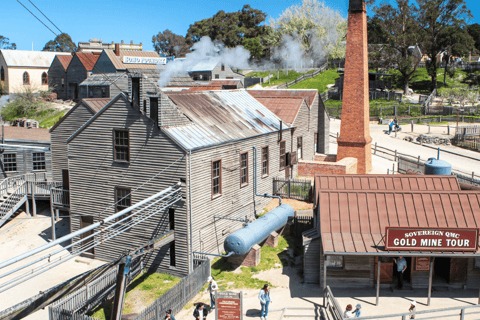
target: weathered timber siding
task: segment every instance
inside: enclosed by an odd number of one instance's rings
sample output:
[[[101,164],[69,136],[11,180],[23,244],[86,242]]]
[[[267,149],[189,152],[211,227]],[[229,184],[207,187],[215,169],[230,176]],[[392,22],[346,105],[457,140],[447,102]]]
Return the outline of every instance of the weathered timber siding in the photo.
[[[320,153],[329,154],[329,146],[330,124],[330,120],[323,102],[319,95],[317,95],[314,101],[314,105],[316,106],[316,114],[315,118],[318,122],[318,128],[320,131],[320,138],[318,142],[319,146]]]
[[[57,99],[66,99],[66,94],[65,85],[67,82],[66,76],[66,72],[63,66],[56,56],[48,71],[48,80],[49,88],[51,88],[53,92],[57,94]],[[62,78],[65,80],[62,86]]]
[[[304,277],[304,283],[319,284],[320,274],[319,269],[320,271],[320,239],[319,238],[312,240],[309,244],[304,246],[304,267],[303,271]]]
[[[114,191],[116,186],[126,187],[135,189],[179,159],[178,162],[145,186],[132,194],[131,201],[132,205],[175,184],[181,179],[186,179],[186,165],[185,152],[155,126],[152,121],[130,106],[130,102],[121,96],[68,144],[70,179],[71,209],[72,214],[92,214],[95,220],[106,218],[115,212],[114,208],[106,208],[114,204]],[[158,271],[184,275],[189,272],[188,261],[188,228],[186,199],[187,189],[182,188],[183,200],[175,204],[175,227],[176,267],[170,267],[169,244],[146,255],[146,267]],[[151,239],[169,230],[168,210],[163,213],[158,213],[152,218],[132,228],[113,239],[95,248],[95,258],[103,260],[112,260],[126,249],[132,249],[145,244]],[[130,163],[124,164],[113,161],[112,135],[115,128],[130,129]],[[72,232],[80,228],[80,219],[72,218]]]
[[[92,71],[93,74],[106,73],[115,73],[119,70],[117,70],[108,56],[105,52],[106,51],[102,51]]]
[[[103,85],[93,85],[91,86],[83,84],[79,87],[79,99],[88,98],[114,98],[119,94],[123,92],[128,92],[129,87],[128,83],[128,79],[126,74],[119,79],[116,79],[114,83],[111,83]],[[105,93],[102,91],[105,90]]]
[[[8,146],[0,157],[1,163],[0,174],[0,178],[5,179],[3,178],[29,173],[47,173],[47,179],[52,180],[52,155],[51,151],[43,151],[31,149],[8,148]],[[31,140],[24,140],[6,139],[4,144],[20,145],[31,146],[46,147],[50,147],[50,142],[46,141],[42,142]],[[11,172],[5,172],[3,164],[3,154],[16,154],[17,171]],[[46,170],[33,170],[33,153],[40,153],[45,152],[45,160]]]
[[[79,87],[82,82],[88,77],[89,73],[85,68],[76,54],[72,59],[66,71],[68,83],[66,90],[67,90],[67,99],[75,99],[75,83]]]
[[[316,130],[315,131],[316,126],[312,118],[313,112],[304,101],[298,112],[295,120],[293,124],[296,128],[293,136],[292,151],[297,153],[297,157],[300,161],[300,159],[298,155],[297,140],[298,137],[302,137],[302,159],[307,160],[313,160],[314,156],[314,137]]]
[[[52,168],[53,178],[54,181],[62,181],[62,169],[68,169],[68,150],[67,139],[74,133],[93,116],[93,112],[82,103],[80,103],[51,133]]]
[[[273,133],[199,150],[192,152],[192,192],[193,210],[192,214],[193,242],[194,251],[213,252],[218,253],[216,248],[223,245],[224,240],[229,234],[242,227],[242,223],[218,218],[214,224],[214,215],[233,218],[254,217],[255,212],[259,214],[272,199],[254,196],[254,156],[253,145],[258,149],[257,160],[258,194],[271,193],[273,186],[272,177],[286,174],[279,167],[279,132]],[[222,159],[222,195],[212,199],[211,183],[212,169],[212,161]],[[248,185],[240,187],[240,155],[244,152],[248,152],[248,177],[249,181]],[[269,156],[270,168],[268,176],[262,177],[261,167],[261,148],[265,146],[269,146]],[[283,131],[283,138],[286,142],[286,151],[291,149],[291,129]]]

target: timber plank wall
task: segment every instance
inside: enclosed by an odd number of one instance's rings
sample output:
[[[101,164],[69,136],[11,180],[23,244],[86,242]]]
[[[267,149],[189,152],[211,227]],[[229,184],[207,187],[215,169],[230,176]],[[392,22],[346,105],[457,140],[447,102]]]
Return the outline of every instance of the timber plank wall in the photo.
[[[2,162],[0,170],[0,178],[5,179],[5,178],[28,173],[47,173],[47,179],[50,180],[52,179],[52,155],[51,151],[43,151],[31,149],[16,149],[5,148],[5,150],[0,158]],[[5,139],[5,144],[20,145],[31,146],[33,145],[41,147],[49,147],[51,143],[47,142],[43,142],[24,140],[9,139]],[[5,172],[3,162],[4,156],[7,154],[15,154],[16,159],[17,171]],[[33,170],[33,153],[45,153],[45,162],[46,170]]]
[[[75,83],[79,87],[82,82],[88,77],[89,73],[81,62],[77,55],[74,55],[66,71],[66,77],[68,81],[67,85],[66,92],[67,99],[75,99]]]
[[[48,80],[49,88],[51,88],[53,92],[57,94],[57,98],[65,100],[66,98],[66,89],[65,85],[67,84],[66,72],[62,64],[56,56],[48,71]],[[63,84],[62,83],[62,78],[64,79]]]

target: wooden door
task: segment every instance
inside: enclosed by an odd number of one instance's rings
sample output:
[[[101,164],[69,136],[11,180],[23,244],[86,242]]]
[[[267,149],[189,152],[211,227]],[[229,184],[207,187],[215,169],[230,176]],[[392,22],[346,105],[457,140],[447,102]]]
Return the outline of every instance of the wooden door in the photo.
[[[81,228],[84,228],[94,223],[93,221],[93,217],[91,216],[82,216],[81,219]],[[94,258],[94,248],[91,248],[82,254],[81,256],[89,257],[90,258]],[[88,246],[88,245],[93,243],[94,238],[93,237],[82,241],[82,245],[83,247]],[[81,235],[81,239],[84,239],[94,233],[94,229],[90,231],[86,232]]]
[[[450,271],[449,284],[466,284],[468,259],[464,258],[451,258],[450,261]]]
[[[69,171],[64,169],[62,171],[62,179],[63,189],[68,190],[69,190]]]
[[[393,281],[393,270],[394,264],[391,258],[383,259],[381,257],[380,274],[380,283],[383,284],[391,284]],[[374,282],[376,285],[377,281],[378,257],[375,257],[374,272],[375,277],[374,278]]]

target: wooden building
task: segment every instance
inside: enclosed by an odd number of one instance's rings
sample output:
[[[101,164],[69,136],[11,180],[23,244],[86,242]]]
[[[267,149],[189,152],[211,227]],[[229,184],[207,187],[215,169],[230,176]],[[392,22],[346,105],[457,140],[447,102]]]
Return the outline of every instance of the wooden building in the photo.
[[[52,92],[57,93],[57,98],[65,100],[67,99],[66,72],[69,64],[72,59],[72,55],[56,55],[53,61],[48,70],[48,85]]]
[[[115,258],[127,247],[139,246],[174,226],[176,242],[156,250],[147,256],[146,265],[154,269],[182,275],[192,272],[191,251],[216,252],[227,235],[241,227],[241,223],[224,219],[215,219],[214,215],[235,218],[248,216],[252,219],[255,213],[261,213],[270,199],[254,196],[254,184],[253,177],[254,157],[253,146],[257,147],[258,192],[262,194],[272,192],[272,177],[283,173],[292,150],[291,139],[293,128],[285,124],[280,132],[280,119],[244,90],[213,92],[165,92],[151,98],[150,107],[147,114],[132,105],[126,95],[120,93],[78,129],[68,129],[75,132],[67,141],[71,220],[71,232],[109,215],[125,206],[130,206],[178,182],[182,182],[183,200],[163,214],[132,228],[121,236],[92,250],[90,254],[99,259],[108,260]],[[52,133],[54,142],[57,135],[64,137],[69,134],[58,131],[76,111],[73,111]],[[153,177],[151,182],[134,192],[118,205],[109,207]],[[54,153],[64,151],[55,144],[52,149]],[[75,217],[76,213],[87,214],[92,217]]]
[[[67,68],[66,73],[67,84],[66,93],[67,99],[78,101],[79,99],[79,87],[81,83],[91,75],[94,69],[95,64],[99,58],[100,54],[96,52],[91,53],[77,52],[73,56]]]
[[[81,83],[79,87],[79,99],[90,98],[112,98],[123,92],[128,92],[128,88],[129,80],[127,72],[120,73],[106,74],[93,74]]]
[[[52,154],[50,150],[50,135],[47,129],[31,128],[11,126],[5,126],[3,129],[4,135],[2,139],[4,145],[1,149],[1,171],[0,176],[3,180],[4,178],[29,173],[46,173],[49,180],[52,178]]]
[[[95,38],[91,39],[87,42],[78,42],[77,52],[101,52],[105,49],[109,49],[113,50],[115,47],[115,42],[104,42],[100,39]],[[130,43],[125,43],[122,39],[119,45],[121,50],[128,50],[143,51],[143,47],[142,43],[136,44],[133,43],[133,39]]]
[[[126,72],[128,68],[158,70],[158,65],[162,65],[166,64],[166,58],[161,58],[155,51],[150,51],[122,50],[117,43],[114,50],[108,49],[103,50],[100,55],[93,71],[93,74]]]
[[[398,273],[393,259],[402,256],[406,258],[407,268],[404,273],[405,288],[429,288],[429,299],[432,286],[456,288],[480,288],[479,275],[480,251],[478,251],[478,230],[480,218],[480,191],[462,191],[455,176],[394,175],[324,175],[315,177],[316,228],[304,233],[305,267],[305,282],[318,283],[323,286],[364,287],[377,286],[377,296],[381,295],[380,288],[385,286],[395,288]],[[394,231],[415,240],[393,239]],[[468,243],[463,241],[464,232],[473,232],[472,240]],[[462,245],[454,244],[450,239],[439,241],[444,236],[462,240]]]
[[[205,84],[213,80],[232,80],[236,79],[241,81],[243,87],[245,75],[241,74],[233,71],[233,69],[221,62],[221,59],[217,57],[208,57],[210,58],[200,61],[191,68],[190,67],[189,74],[193,80],[203,82]]]

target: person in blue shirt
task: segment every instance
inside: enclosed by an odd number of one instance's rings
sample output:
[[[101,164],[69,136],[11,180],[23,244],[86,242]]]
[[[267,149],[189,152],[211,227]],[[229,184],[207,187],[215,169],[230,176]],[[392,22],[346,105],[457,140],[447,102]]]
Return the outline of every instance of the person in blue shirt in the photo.
[[[393,259],[396,264],[397,264],[398,278],[398,288],[401,290],[403,287],[403,275],[405,271],[407,268],[407,263],[404,257],[402,256],[401,256],[397,259]]]
[[[390,135],[392,131],[395,124],[394,121],[391,121],[389,125],[389,130],[388,134]]]
[[[353,312],[353,313],[356,319],[357,318],[361,317],[361,304],[357,304],[356,307],[356,308]]]
[[[269,304],[272,302],[270,295],[269,287],[266,283],[262,289],[261,289],[258,297],[260,301],[261,305],[261,320],[267,320]]]
[[[172,314],[172,309],[168,309],[166,312],[165,320],[175,320],[175,318]]]

